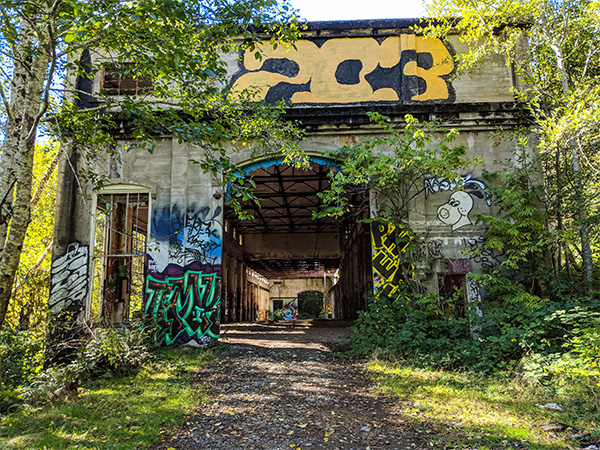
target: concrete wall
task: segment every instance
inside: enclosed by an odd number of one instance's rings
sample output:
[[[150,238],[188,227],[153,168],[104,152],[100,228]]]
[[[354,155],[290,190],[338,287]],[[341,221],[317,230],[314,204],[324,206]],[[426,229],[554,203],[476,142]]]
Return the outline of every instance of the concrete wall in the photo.
[[[298,299],[299,294],[308,291],[314,291],[322,293],[323,297],[323,308],[326,304],[330,304],[329,300],[334,283],[330,276],[322,278],[310,278],[290,279],[270,280],[270,290],[269,309],[274,309],[274,303],[279,300],[283,300],[283,307],[287,309],[288,315],[283,318],[289,320],[296,317],[303,312],[299,304]]]
[[[270,295],[271,299],[276,298],[296,298],[299,293],[306,291],[317,291],[325,293],[332,287],[332,283],[330,279],[326,278],[305,278],[301,279],[291,279],[271,280],[271,286]]]

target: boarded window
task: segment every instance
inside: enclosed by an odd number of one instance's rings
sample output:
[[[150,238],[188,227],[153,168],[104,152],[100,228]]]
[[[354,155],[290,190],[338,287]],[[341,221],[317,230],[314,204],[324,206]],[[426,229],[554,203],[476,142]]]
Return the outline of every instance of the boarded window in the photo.
[[[104,66],[103,71],[102,91],[107,95],[134,95],[143,94],[152,91],[154,88],[151,80],[141,78],[132,73],[135,66],[131,63],[123,63],[119,65],[111,64]]]
[[[119,323],[143,316],[143,304],[149,208],[149,197],[147,193],[124,193],[122,194],[106,194],[98,195],[97,202],[94,255],[94,291],[92,303],[92,315],[104,323]]]

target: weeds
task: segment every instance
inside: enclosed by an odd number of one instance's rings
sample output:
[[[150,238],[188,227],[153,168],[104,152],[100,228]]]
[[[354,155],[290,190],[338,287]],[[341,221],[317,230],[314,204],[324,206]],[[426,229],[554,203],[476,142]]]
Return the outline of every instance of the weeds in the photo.
[[[190,413],[202,397],[192,382],[195,371],[215,357],[215,350],[180,347],[182,348],[160,350],[153,361],[146,361],[137,373],[119,378],[98,378],[83,382],[72,394],[41,407],[32,406],[7,416],[0,416],[0,449],[23,448],[39,449],[46,448],[58,449],[69,448],[125,449],[149,446],[160,439],[161,430],[180,424],[184,416]]]
[[[475,448],[479,450],[502,449],[516,449],[540,450],[563,449],[569,444],[563,437],[581,430],[594,433],[600,416],[597,411],[590,411],[589,404],[583,394],[576,397],[560,395],[545,388],[542,384],[516,376],[484,376],[480,374],[420,368],[398,362],[389,362],[376,359],[369,364],[369,374],[384,392],[391,393],[400,398],[404,414],[412,418],[416,423],[433,431],[432,444],[434,448]],[[572,426],[560,439],[544,431],[539,426],[554,421]],[[542,409],[537,405],[557,402],[563,407],[563,411],[553,411]]]

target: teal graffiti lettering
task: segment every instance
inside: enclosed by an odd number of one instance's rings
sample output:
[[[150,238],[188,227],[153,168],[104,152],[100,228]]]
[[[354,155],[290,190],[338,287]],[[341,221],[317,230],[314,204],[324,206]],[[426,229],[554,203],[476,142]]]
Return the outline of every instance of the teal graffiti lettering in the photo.
[[[170,345],[181,336],[183,340],[189,340],[206,336],[212,338],[218,338],[221,279],[216,273],[206,274],[196,271],[187,271],[183,276],[158,280],[149,275],[146,280],[146,287],[147,299],[145,309],[146,317],[152,317],[159,329],[155,334],[155,342]]]

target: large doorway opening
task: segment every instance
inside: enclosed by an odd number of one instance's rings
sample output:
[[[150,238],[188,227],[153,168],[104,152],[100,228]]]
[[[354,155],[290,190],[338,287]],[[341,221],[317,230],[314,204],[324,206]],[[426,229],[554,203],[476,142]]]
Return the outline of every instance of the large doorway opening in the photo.
[[[223,292],[221,308],[221,321],[225,323],[264,320],[293,320],[317,316],[323,318],[354,319],[366,305],[366,293],[372,282],[370,234],[368,225],[359,221],[368,215],[364,195],[357,194],[351,201],[357,209],[343,218],[314,218],[314,214],[322,208],[317,194],[330,186],[328,174],[337,169],[333,163],[320,158],[311,161],[309,170],[299,169],[276,161],[257,164],[245,168],[245,183],[254,183],[256,196],[261,199],[260,207],[250,201],[243,204],[243,210],[254,218],[247,220],[241,220],[231,208],[225,207],[224,215],[223,258]],[[304,292],[320,292],[320,306],[313,297],[307,302]]]

